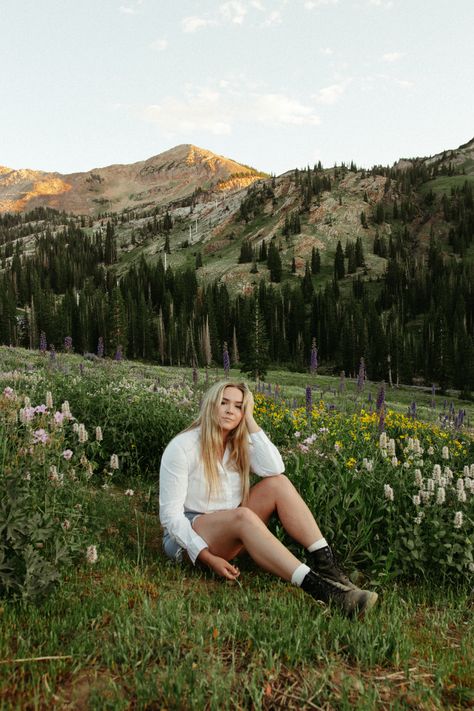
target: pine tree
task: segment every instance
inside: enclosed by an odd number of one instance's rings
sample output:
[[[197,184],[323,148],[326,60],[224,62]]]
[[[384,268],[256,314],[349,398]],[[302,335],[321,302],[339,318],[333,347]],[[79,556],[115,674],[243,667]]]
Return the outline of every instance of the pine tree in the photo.
[[[319,273],[321,269],[321,261],[319,249],[315,249],[315,247],[312,248],[311,263],[311,273],[314,275]]]
[[[310,302],[314,292],[311,274],[310,267],[308,262],[306,262],[305,269],[305,273],[301,283],[301,286],[304,299],[306,303]]]
[[[344,254],[341,243],[342,242],[338,241],[336,249],[334,264],[334,275],[336,280],[344,278],[345,274],[344,258]]]
[[[269,362],[269,356],[268,339],[263,317],[261,313],[258,297],[256,296],[254,300],[251,315],[249,336],[247,349],[241,365],[241,372],[247,373],[253,379],[259,380],[265,378]]]
[[[277,248],[274,241],[271,241],[268,252],[267,265],[269,269],[270,273],[270,280],[277,283],[281,281],[282,269],[281,257]]]

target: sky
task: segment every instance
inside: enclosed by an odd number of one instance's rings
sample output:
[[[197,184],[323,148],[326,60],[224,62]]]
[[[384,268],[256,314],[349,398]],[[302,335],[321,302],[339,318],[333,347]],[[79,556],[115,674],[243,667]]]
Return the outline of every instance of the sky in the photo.
[[[353,160],[358,166],[391,165],[401,157],[427,156],[461,145],[474,137],[474,52],[473,48],[474,0],[0,0],[0,166],[72,173],[115,164],[142,161],[180,144],[190,143],[275,175],[319,161],[326,167]]]

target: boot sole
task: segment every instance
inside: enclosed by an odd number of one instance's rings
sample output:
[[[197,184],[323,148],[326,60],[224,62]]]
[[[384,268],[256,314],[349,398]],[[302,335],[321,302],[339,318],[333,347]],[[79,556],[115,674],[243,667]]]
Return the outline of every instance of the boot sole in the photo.
[[[377,602],[378,598],[378,593],[374,592],[371,592],[366,600],[364,605],[360,611],[357,614],[358,619],[362,619],[368,611],[374,607]]]

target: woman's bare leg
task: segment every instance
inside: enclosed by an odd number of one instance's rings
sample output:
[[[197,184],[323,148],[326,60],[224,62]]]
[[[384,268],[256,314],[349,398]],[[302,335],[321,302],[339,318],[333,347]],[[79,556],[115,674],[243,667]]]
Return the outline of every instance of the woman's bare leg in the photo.
[[[273,512],[276,512],[286,532],[297,542],[305,547],[309,547],[316,541],[323,537],[321,532],[310,510],[286,475],[278,475],[263,479],[251,488],[249,498],[246,506],[256,513],[267,524]]]
[[[210,553],[228,560],[234,558],[244,547],[258,566],[289,581],[295,570],[302,564],[267,528],[264,522],[257,513],[246,507],[236,509],[211,513],[202,515],[195,519],[193,526],[194,530],[207,542]]]

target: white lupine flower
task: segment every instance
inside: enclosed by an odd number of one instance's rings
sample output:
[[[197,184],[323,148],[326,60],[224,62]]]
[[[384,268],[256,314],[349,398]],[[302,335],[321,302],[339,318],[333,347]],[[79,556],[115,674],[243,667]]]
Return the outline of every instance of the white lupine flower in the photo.
[[[466,493],[463,488],[463,490],[458,490],[457,497],[458,501],[461,503],[465,503],[467,498],[466,495]]]
[[[406,461],[407,462],[404,462],[403,466],[405,469],[409,469],[411,465],[410,466],[410,462]]]
[[[71,414],[69,402],[67,400],[63,402],[61,408],[62,413],[67,417],[71,417]]]
[[[420,441],[416,438],[414,440],[414,452],[417,454],[422,454],[424,450],[422,449],[420,445]]]
[[[96,441],[100,442],[103,441],[103,435],[102,428],[99,426],[97,426],[95,432]]]
[[[25,395],[24,400],[24,404],[25,408],[30,408],[31,406],[31,401],[29,397]]]
[[[373,460],[370,460],[366,458],[364,458],[363,461],[363,465],[368,472],[371,472],[373,469]]]
[[[422,499],[424,503],[428,502],[432,493],[433,492],[431,492],[427,490],[421,490],[420,493]]]
[[[387,444],[388,440],[386,432],[382,432],[380,435],[379,440],[379,447],[382,449],[387,449]]]
[[[79,428],[79,424],[76,422],[74,422],[73,425],[73,429],[74,433],[76,433],[77,435]]]
[[[395,440],[392,438],[390,438],[388,443],[387,450],[389,456],[395,456],[396,452]]]
[[[421,459],[414,462],[415,466],[419,467],[423,467],[424,463],[425,462]]]
[[[445,466],[443,471],[444,475],[446,478],[451,479],[453,478],[453,473],[450,467],[446,466]]]
[[[463,523],[463,514],[460,510],[455,513],[454,522],[454,527],[458,529],[462,527]]]
[[[449,458],[449,450],[447,446],[443,446],[442,451],[442,457],[443,459],[448,460]]]
[[[415,518],[414,517],[414,522],[416,525],[420,525],[424,516],[424,512],[422,511],[421,510]]]
[[[441,487],[447,487],[445,486],[449,483],[448,482],[446,478],[447,477],[440,477],[440,479],[439,483]]]
[[[469,477],[465,477],[464,484],[465,484],[465,488],[470,490],[473,491],[474,489],[474,479],[472,479]]]
[[[441,505],[445,503],[446,497],[446,493],[444,488],[440,487],[437,491],[436,503]]]
[[[398,460],[396,456],[394,456],[391,458],[391,462],[394,467],[398,466]]]
[[[474,478],[474,464],[471,464],[470,467],[470,474],[471,478]]]
[[[110,468],[114,470],[120,469],[119,468],[119,460],[117,455],[116,454],[112,454],[110,460]]]
[[[384,495],[387,500],[392,501],[394,500],[394,493],[392,488],[389,484],[385,484],[384,487]]]
[[[431,456],[434,454],[434,448],[431,446],[430,446],[427,451],[428,455]]]
[[[53,399],[51,391],[47,391],[46,393],[45,402],[46,406],[48,409],[52,409],[53,407]]]
[[[88,439],[88,434],[84,424],[80,423],[78,429],[78,433],[77,431],[79,442],[81,443],[85,443]]]
[[[98,561],[98,556],[97,549],[95,545],[91,545],[87,547],[86,554],[86,559],[89,564],[94,564]]]
[[[435,488],[435,483],[434,479],[431,479],[431,478],[427,480],[426,485],[427,490],[431,492],[434,492]]]
[[[420,469],[415,469],[415,484],[419,487],[421,488],[423,485],[423,480],[422,476],[421,471]]]
[[[464,482],[463,478],[458,478],[456,484],[456,489],[459,491],[463,491],[464,489]]]
[[[134,496],[134,490],[132,489],[127,489],[126,491],[125,489],[124,495],[127,496],[131,497]]]
[[[421,503],[421,500],[420,495],[414,495],[412,501],[413,499],[413,504],[418,507]]]
[[[465,465],[463,469],[463,474],[465,477],[469,477],[470,475],[470,471],[469,466]]]

